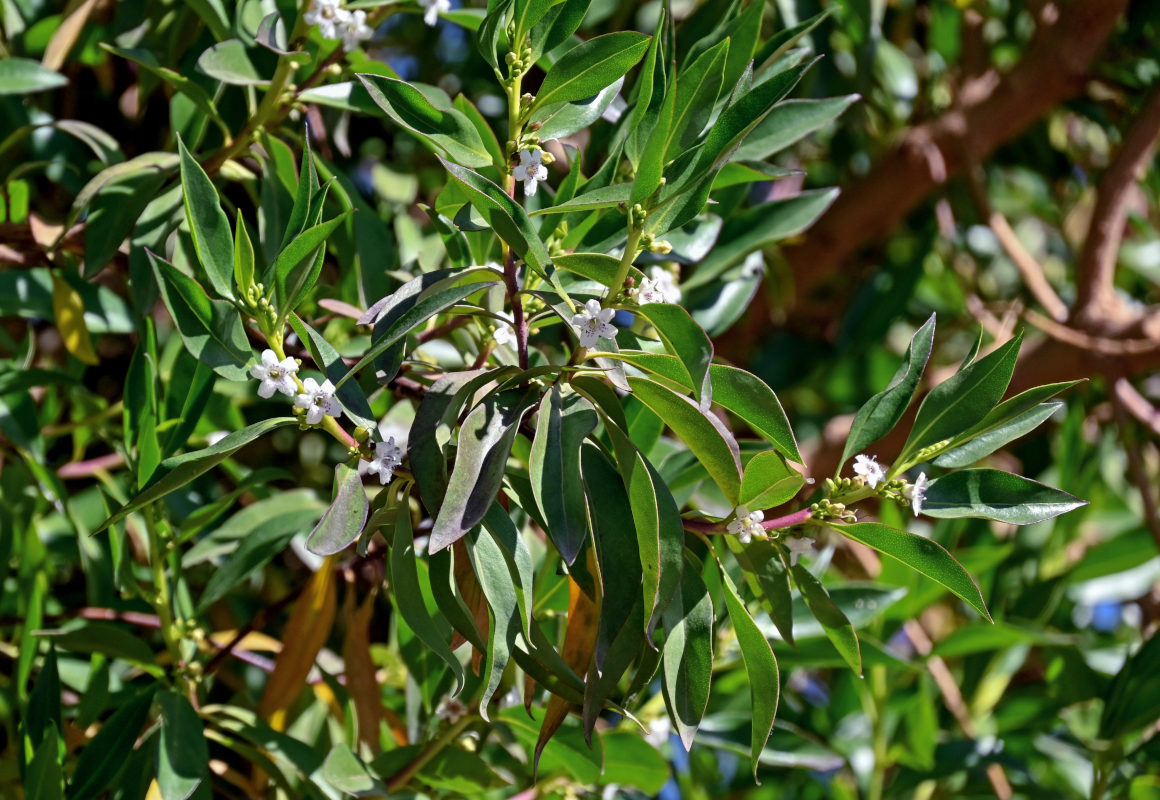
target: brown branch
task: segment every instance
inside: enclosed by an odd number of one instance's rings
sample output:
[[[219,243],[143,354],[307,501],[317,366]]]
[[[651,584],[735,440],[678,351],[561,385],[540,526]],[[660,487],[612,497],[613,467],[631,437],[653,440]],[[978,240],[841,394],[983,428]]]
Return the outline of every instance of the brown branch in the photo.
[[[1155,407],[1125,378],[1121,377],[1114,382],[1114,394],[1125,410],[1137,419],[1140,423],[1149,428],[1158,436],[1160,436],[1160,411]]]
[[[1061,324],[1068,318],[1068,308],[1048,281],[1042,267],[1034,257],[1025,249],[1005,217],[996,211],[991,211],[988,222],[1004,250],[1018,269],[1025,285],[1032,295],[1044,308],[1052,319]]]
[[[1082,330],[1055,322],[1030,309],[1023,311],[1023,319],[1046,333],[1053,338],[1092,353],[1108,356],[1119,356],[1160,352],[1160,340],[1144,339],[1118,339],[1095,335]]]
[[[1124,321],[1126,311],[1115,294],[1114,281],[1117,256],[1127,218],[1129,201],[1138,181],[1152,159],[1160,131],[1160,87],[1156,87],[1125,134],[1122,144],[1100,181],[1097,198],[1082,253],[1077,266],[1077,298],[1075,319],[1078,324],[1094,331],[1109,331],[1109,325]]]
[[[1129,473],[1141,497],[1144,513],[1144,521],[1153,538],[1158,550],[1160,550],[1160,513],[1154,493],[1154,486],[1149,477],[1141,456],[1139,446],[1129,428],[1128,413],[1121,399],[1119,392],[1113,392],[1112,401],[1115,412],[1115,418],[1121,441],[1125,449],[1128,461]],[[1121,377],[1116,383],[1126,380]]]

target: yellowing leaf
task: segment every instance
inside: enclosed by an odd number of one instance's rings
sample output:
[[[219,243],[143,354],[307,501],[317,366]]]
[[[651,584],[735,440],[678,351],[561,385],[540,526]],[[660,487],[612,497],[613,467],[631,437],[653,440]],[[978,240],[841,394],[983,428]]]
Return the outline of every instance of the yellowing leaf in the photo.
[[[53,285],[53,304],[56,321],[64,343],[69,352],[84,363],[94,365],[98,364],[98,359],[93,348],[91,339],[84,320],[85,311],[83,301],[79,293],[59,275],[54,273],[52,277]]]
[[[380,688],[375,673],[375,666],[371,657],[369,628],[373,613],[377,591],[370,592],[362,604],[355,608],[355,592],[352,585],[348,590],[344,599],[344,617],[347,621],[347,630],[343,646],[343,658],[346,669],[346,687],[354,704],[357,717],[358,739],[377,754],[380,750],[379,743],[379,728],[384,715]]]

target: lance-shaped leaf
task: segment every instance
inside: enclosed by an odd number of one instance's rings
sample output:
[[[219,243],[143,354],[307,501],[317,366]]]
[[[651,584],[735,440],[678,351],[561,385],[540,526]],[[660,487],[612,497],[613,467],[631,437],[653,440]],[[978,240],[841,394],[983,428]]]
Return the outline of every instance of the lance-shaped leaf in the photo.
[[[486,660],[482,674],[486,680],[479,704],[481,717],[490,721],[488,706],[499,686],[521,629],[521,616],[516,588],[503,551],[494,536],[487,532],[481,532],[477,538],[467,537],[464,541],[489,609],[489,627],[486,648]]]
[[[678,506],[668,486],[648,460],[638,450],[635,454],[636,466],[632,469],[629,494],[643,576],[643,618],[649,640],[662,612],[678,587],[682,570],[684,533]]]
[[[197,70],[226,84],[244,86],[268,86],[269,78],[262,75],[250,59],[246,51],[246,46],[240,39],[227,39],[216,44],[203,52],[198,58]]]
[[[742,160],[762,161],[792,145],[808,135],[830,123],[861,97],[856,94],[812,100],[790,100],[779,103],[759,125],[754,128],[741,144],[736,157]]]
[[[926,538],[877,523],[859,523],[847,525],[832,525],[833,529],[845,536],[868,546],[903,563],[944,586],[966,602],[983,616],[990,620],[980,589],[972,577],[954,557],[941,545]]]
[[[407,624],[419,639],[440,659],[450,667],[457,681],[456,694],[463,689],[464,674],[462,665],[451,650],[448,642],[450,631],[442,617],[433,617],[427,607],[417,567],[410,513],[399,513],[391,547],[390,562],[391,582],[397,610]]]
[[[631,184],[621,183],[595,189],[581,194],[565,202],[537,210],[530,215],[537,216],[571,213],[578,211],[585,211],[616,207],[628,201]]]
[[[222,297],[231,298],[235,296],[232,279],[234,268],[234,244],[228,219],[221,207],[216,189],[196,159],[190,154],[179,136],[178,141],[181,180],[185,215],[198,260],[205,269],[208,278],[215,291]]]
[[[598,716],[617,689],[620,681],[640,652],[641,646],[645,639],[645,622],[641,597],[637,596],[632,608],[619,632],[609,646],[603,658],[603,664],[599,673],[589,675],[585,681],[582,715],[586,738],[591,746],[592,735]]]
[[[358,74],[358,78],[374,102],[398,124],[433,145],[437,152],[442,152],[464,166],[476,168],[491,166],[493,160],[479,133],[469,118],[447,101],[440,91],[430,86],[426,94],[411,83],[380,75]]]
[[[988,355],[972,363],[930,391],[921,403],[909,436],[898,461],[902,462],[925,448],[942,442],[968,429],[986,417],[1003,395],[1011,379],[1022,338],[1022,332]]]
[[[354,211],[348,210],[334,218],[306,229],[287,244],[277,256],[270,268],[273,273],[279,313],[285,317],[315,285],[321,266],[321,252],[332,233]]]
[[[750,689],[752,722],[751,743],[751,765],[755,781],[760,757],[771,732],[777,708],[780,688],[777,662],[770,645],[753,619],[737,591],[736,587],[723,566],[719,564],[727,609],[741,652]]]
[[[557,267],[610,287],[616,275],[620,263],[619,259],[604,254],[594,253],[572,253],[558,256],[553,260]],[[630,267],[629,275],[635,278],[635,282],[638,286],[645,275],[635,267]]]
[[[685,566],[679,590],[666,610],[663,619],[665,638],[662,654],[662,687],[665,701],[675,728],[685,748],[689,750],[708,703],[712,673],[714,612],[712,600],[700,576],[700,565],[688,560]]]
[[[828,638],[849,666],[861,677],[862,673],[862,660],[858,638],[851,623],[816,577],[800,564],[791,566],[793,577],[808,608],[822,626]]]
[[[668,351],[679,358],[687,374],[685,384],[691,387],[693,396],[706,410],[713,398],[712,387],[709,377],[709,371],[714,352],[714,348],[708,336],[682,306],[665,303],[653,303],[640,306],[634,311],[653,325]]]
[[[740,490],[741,466],[738,446],[732,435],[713,414],[702,412],[693,401],[648,378],[629,377],[628,382],[635,396],[664,420],[697,457],[731,503],[735,505]]]
[[[70,782],[68,796],[72,800],[90,800],[99,796],[115,779],[124,766],[133,749],[134,744],[148,721],[157,685],[152,685],[119,706],[88,745],[82,749]]]
[[[202,723],[197,713],[184,696],[172,689],[160,693],[156,700],[161,712],[161,729],[157,744],[157,784],[163,800],[187,800],[209,776],[209,752]]]
[[[542,141],[550,139],[563,139],[595,123],[616,99],[624,83],[624,77],[622,76],[591,97],[577,101],[558,104],[540,109],[534,116],[533,120],[541,122],[541,127],[537,133]]]
[[[584,486],[578,481],[581,443],[594,429],[598,420],[595,410],[583,396],[574,392],[563,393],[559,384],[555,384],[543,399],[538,413],[536,431],[529,459],[529,476],[536,502],[549,528],[549,534],[565,562],[571,566],[587,538],[587,519]]]
[[[908,346],[905,359],[892,378],[887,388],[870,398],[857,412],[838,467],[839,472],[847,460],[884,436],[898,423],[913,398],[933,347],[936,318],[934,313],[913,335]]]
[[[583,447],[581,463],[584,489],[587,496],[600,581],[600,614],[595,652],[595,664],[598,672],[603,670],[604,660],[609,648],[641,597],[642,583],[642,568],[634,530],[625,523],[632,515],[629,499],[620,475],[599,449],[590,443]]]
[[[506,463],[522,417],[538,398],[534,392],[513,390],[489,395],[468,414],[460,429],[455,463],[449,479],[446,494],[436,516],[429,547],[433,553],[452,544],[482,520],[497,494],[502,482]]]
[[[187,484],[212,468],[246,445],[263,435],[280,427],[298,423],[294,417],[284,417],[263,420],[231,433],[207,448],[165,459],[156,470],[153,477],[140,493],[112,514],[94,533],[98,533],[140,508]]]
[[[921,512],[929,516],[942,518],[981,517],[1018,525],[1029,524],[1053,518],[1088,503],[1066,492],[1023,477],[992,469],[968,469],[954,472],[934,480],[928,484]]]
[[[713,401],[735,414],[766,439],[780,452],[792,461],[803,463],[795,438],[784,411],[776,395],[763,380],[747,371],[726,365],[715,364],[710,367],[709,373],[713,386]]]
[[[782,637],[789,645],[794,645],[793,624],[793,610],[789,574],[776,545],[771,540],[754,540],[743,546],[736,537],[730,536],[725,540],[742,570],[750,589],[769,614]]]
[[[785,457],[775,451],[767,451],[756,454],[745,466],[739,497],[739,503],[753,510],[770,508],[786,502],[796,495],[805,482],[804,477],[786,463]]]
[[[310,552],[324,556],[340,552],[359,537],[366,523],[369,513],[369,502],[358,470],[339,462],[335,467],[334,485],[335,489],[333,501],[307,539],[306,546]]]
[[[249,377],[245,367],[252,354],[240,316],[232,305],[222,300],[211,299],[202,287],[175,267],[151,252],[147,252],[161,295],[174,320],[178,332],[190,353],[222,376],[232,380],[245,380]]]
[[[295,314],[291,314],[288,321],[299,338],[307,347],[315,363],[330,380],[335,383],[339,382],[347,373],[346,365],[341,356],[325,338]],[[336,393],[344,408],[348,417],[359,426],[372,431],[377,430],[377,424],[365,393],[356,381],[349,381],[338,387]]]
[[[533,103],[533,111],[556,103],[578,101],[591,97],[624,75],[641,59],[648,48],[650,37],[636,32],[622,31],[595,37],[569,50],[549,69]]]
[[[676,96],[672,121],[668,128],[664,150],[664,161],[670,161],[694,143],[705,128],[721,90],[726,61],[730,50],[730,40],[724,39],[700,55],[677,75]]]

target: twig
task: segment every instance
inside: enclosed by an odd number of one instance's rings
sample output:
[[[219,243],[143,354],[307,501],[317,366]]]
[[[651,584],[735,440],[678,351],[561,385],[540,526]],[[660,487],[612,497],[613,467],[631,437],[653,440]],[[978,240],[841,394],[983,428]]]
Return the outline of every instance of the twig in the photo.
[[[1032,295],[1056,322],[1064,322],[1068,316],[1068,308],[1049,283],[1042,267],[1034,257],[1025,249],[1005,217],[1000,213],[992,210],[989,216],[988,222],[1003,248],[1018,269],[1025,285]]]
[[[1120,310],[1114,287],[1116,260],[1126,221],[1130,196],[1141,174],[1150,162],[1160,133],[1160,88],[1156,88],[1151,94],[1125,134],[1122,144],[1100,181],[1097,198],[1082,253],[1077,266],[1077,291],[1076,318],[1081,324],[1112,322],[1106,317]]]
[[[1156,435],[1160,437],[1160,411],[1155,407],[1125,378],[1121,377],[1114,382],[1114,394],[1125,409],[1141,423],[1152,430]]]
[[[1129,472],[1140,494],[1144,509],[1144,520],[1153,538],[1158,550],[1160,550],[1160,511],[1158,511],[1153,482],[1149,480],[1148,474],[1140,454],[1140,449],[1129,429],[1128,413],[1118,390],[1112,393],[1112,402],[1115,412],[1115,417],[1121,440],[1125,449],[1128,461]],[[1126,380],[1121,377],[1116,383]]]
[[[1077,348],[1105,356],[1121,356],[1154,353],[1160,351],[1160,341],[1148,339],[1116,339],[1091,334],[1066,325],[1060,324],[1030,309],[1023,311],[1023,318],[1028,322],[1053,338]]]

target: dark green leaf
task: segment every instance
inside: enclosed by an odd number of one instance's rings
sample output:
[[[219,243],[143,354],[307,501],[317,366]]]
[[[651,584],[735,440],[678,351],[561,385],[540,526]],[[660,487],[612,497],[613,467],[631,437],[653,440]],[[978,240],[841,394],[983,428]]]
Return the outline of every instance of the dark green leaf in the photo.
[[[968,469],[951,473],[930,482],[920,512],[933,517],[949,518],[964,517],[982,517],[1018,525],[1029,524],[1052,518],[1087,504],[1070,494],[1026,478],[992,469]]]
[[[713,399],[712,386],[709,380],[709,371],[714,352],[713,345],[706,333],[681,306],[667,303],[653,303],[639,306],[633,312],[645,318],[653,325],[668,351],[679,358],[687,374],[687,378],[683,383],[691,388],[694,397],[705,410]]]
[[[668,128],[664,151],[666,163],[685,150],[697,140],[707,124],[723,85],[722,80],[731,42],[727,37],[699,55],[695,60],[677,75],[676,96],[672,121]]]
[[[851,623],[816,577],[801,565],[792,565],[791,570],[794,578],[809,609],[824,629],[827,636],[849,666],[860,676],[862,675],[862,661],[858,638]]]
[[[154,684],[127,701],[102,725],[100,730],[81,752],[72,777],[67,795],[70,800],[90,800],[99,796],[114,780],[121,770],[137,739],[148,720],[149,712],[156,688]]]
[[[50,722],[43,738],[35,748],[24,772],[24,800],[64,800],[64,785],[63,770],[60,761],[61,744],[55,723]]]
[[[559,103],[552,106],[542,108],[533,115],[533,120],[542,123],[537,134],[542,140],[555,139],[564,139],[596,122],[614,101],[623,85],[623,75],[590,98],[567,103]]]
[[[811,100],[789,100],[775,106],[764,120],[746,137],[737,153],[737,158],[762,161],[790,146],[833,121],[861,97],[856,94],[846,96]]]
[[[307,346],[315,363],[333,383],[338,384],[347,373],[346,365],[340,354],[312,327],[303,322],[296,314],[291,314],[289,318],[290,325],[303,343]],[[375,415],[370,406],[366,395],[356,381],[348,381],[337,387],[336,394],[343,406],[347,416],[357,425],[372,431],[378,430]]]
[[[486,661],[482,674],[486,681],[479,704],[480,712],[485,720],[490,720],[488,706],[500,685],[511,655],[516,648],[516,637],[525,626],[521,622],[520,599],[523,587],[518,591],[505,552],[498,539],[490,530],[484,530],[475,538],[467,537],[464,541],[489,609],[489,627],[485,649]],[[503,513],[502,508],[493,505],[488,517]]]
[[[549,69],[533,103],[533,110],[557,103],[583,100],[591,97],[627,73],[643,56],[649,45],[650,37],[636,32],[622,31],[594,37],[567,52]]]
[[[571,391],[564,395],[559,384],[554,384],[541,402],[537,418],[536,431],[529,459],[529,476],[538,507],[549,528],[549,535],[566,564],[572,565],[587,538],[588,527],[584,488],[576,478],[579,473],[581,444],[597,424],[597,415],[591,404],[581,395]]]
[[[186,219],[197,255],[215,291],[222,297],[231,298],[235,296],[233,289],[234,257],[234,242],[228,220],[220,205],[217,191],[200,165],[189,152],[178,136],[182,190]]]
[[[200,718],[187,699],[175,691],[168,690],[160,693],[157,700],[161,713],[161,730],[158,738],[157,757],[157,783],[163,800],[188,800],[209,775],[209,752]]]
[[[788,571],[775,544],[771,541],[756,539],[745,545],[741,544],[736,537],[730,536],[725,540],[742,570],[750,589],[769,614],[783,639],[794,646],[793,624],[794,620]]]
[[[530,216],[537,216],[570,213],[575,211],[603,209],[625,204],[629,199],[630,184],[624,183],[604,187],[580,194],[566,202],[537,210]]]
[[[353,212],[348,210],[334,218],[306,229],[281,250],[270,267],[275,279],[275,289],[279,313],[284,319],[314,286],[319,272],[321,251],[332,234],[346,219]]]
[[[335,467],[335,492],[333,501],[307,539],[306,546],[309,551],[318,555],[325,556],[340,552],[359,537],[366,523],[369,513],[369,502],[358,470],[340,462]]]
[[[744,370],[722,364],[715,364],[710,367],[709,373],[713,388],[713,401],[738,416],[756,432],[763,436],[780,452],[792,461],[803,463],[794,435],[780,402],[772,390],[758,377]]]
[[[665,635],[662,657],[664,698],[675,728],[686,750],[690,749],[697,729],[707,706],[712,675],[714,610],[711,598],[699,574],[699,565],[686,561],[680,588],[665,612],[663,619]]]

